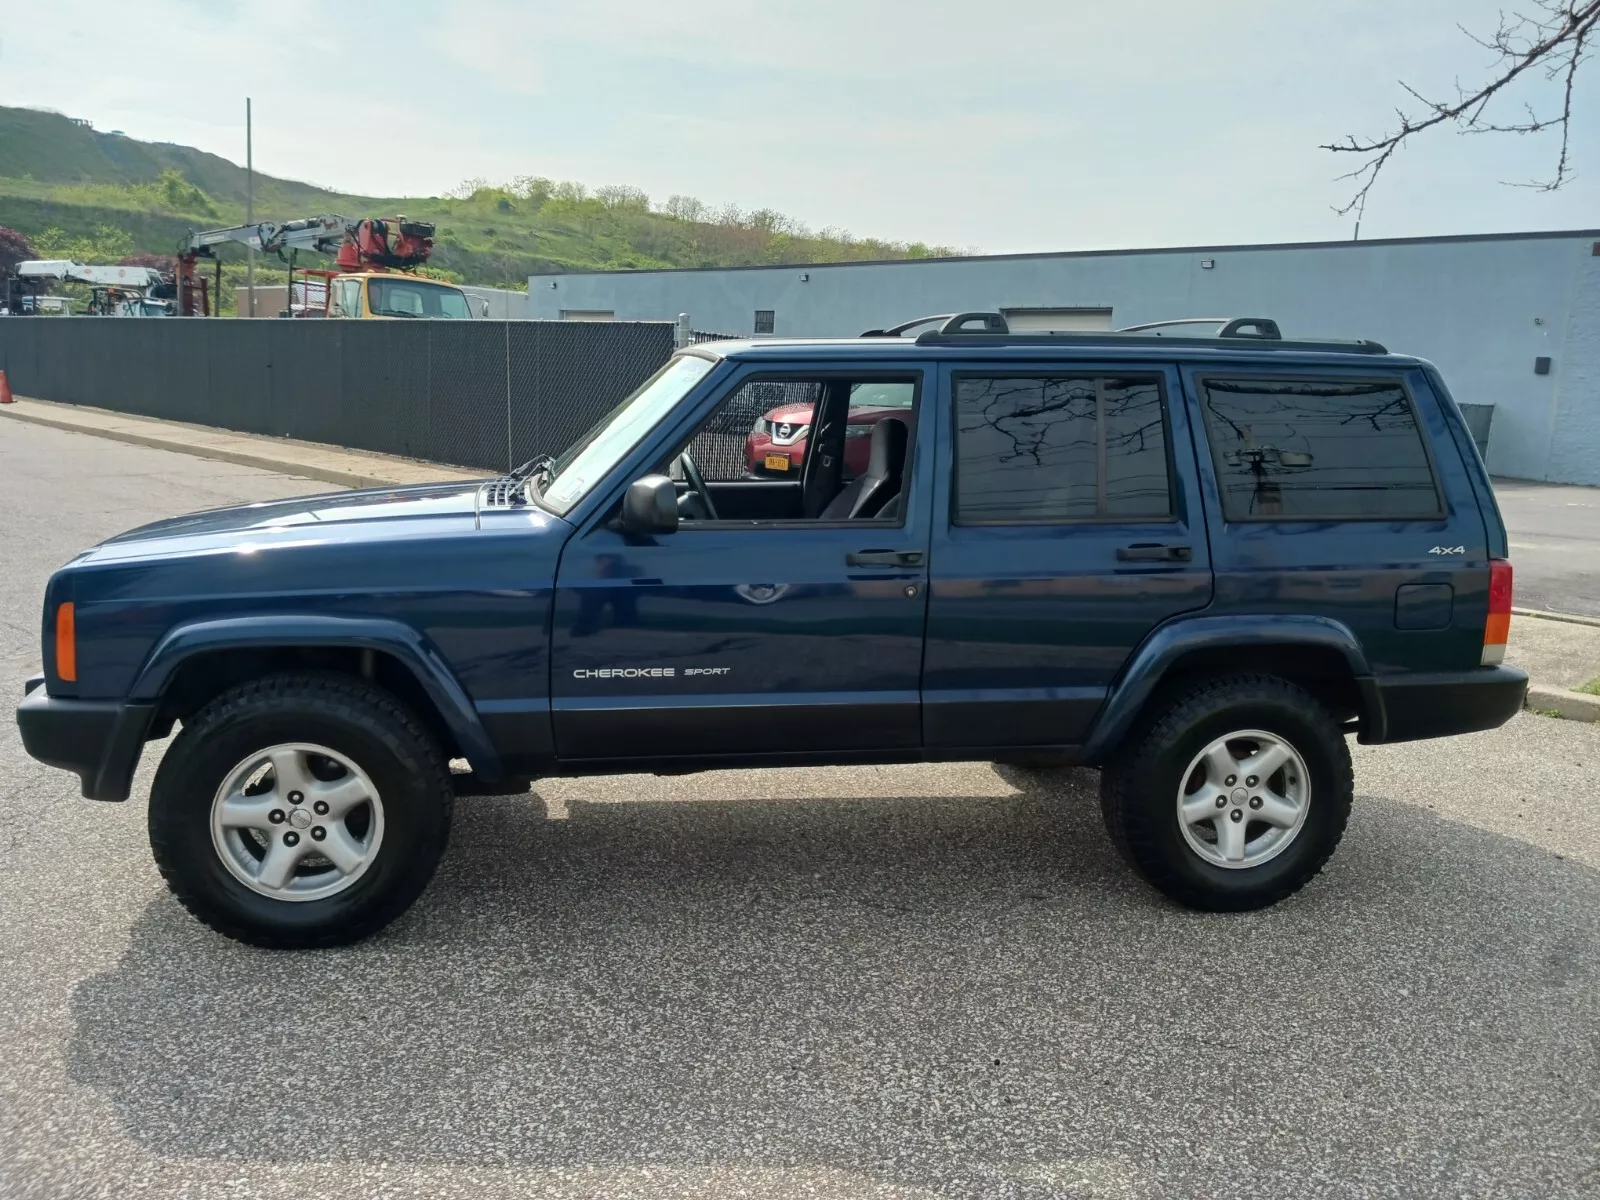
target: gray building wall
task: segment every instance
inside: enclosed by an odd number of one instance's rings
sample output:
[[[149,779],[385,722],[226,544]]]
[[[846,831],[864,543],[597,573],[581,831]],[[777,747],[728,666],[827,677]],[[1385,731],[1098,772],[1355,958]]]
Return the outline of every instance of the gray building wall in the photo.
[[[481,298],[488,306],[486,318],[498,320],[520,320],[529,318],[527,293],[518,291],[462,285],[462,290],[470,296]],[[473,315],[477,315],[477,307],[475,303]]]
[[[1062,254],[721,270],[647,271],[531,276],[528,317],[559,320],[563,310],[610,310],[618,320],[667,320],[688,312],[696,329],[748,335],[757,309],[774,309],[777,336],[848,336],[927,313],[1018,308],[1111,308],[1116,326],[1187,316],[1269,316],[1278,320],[1286,336],[1367,337],[1438,363],[1459,403],[1495,405],[1488,455],[1489,469],[1498,475],[1600,486],[1600,230],[1473,237]],[[1535,358],[1552,358],[1549,375],[1535,375]]]

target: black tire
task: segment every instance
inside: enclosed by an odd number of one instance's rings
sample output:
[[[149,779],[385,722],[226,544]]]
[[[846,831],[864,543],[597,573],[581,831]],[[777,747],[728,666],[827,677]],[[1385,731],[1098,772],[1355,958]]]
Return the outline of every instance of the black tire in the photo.
[[[155,860],[170,890],[194,916],[220,933],[250,945],[283,949],[331,947],[360,941],[388,925],[414,902],[431,878],[446,846],[453,799],[446,759],[417,717],[392,694],[358,679],[340,675],[307,673],[268,677],[235,687],[219,696],[188,721],[163,758],[153,784],[147,823]],[[250,889],[224,865],[211,836],[211,808],[216,792],[230,771],[252,754],[279,743],[324,745],[361,766],[382,798],[383,837],[370,863],[347,889],[321,899],[281,900]]]
[[[1343,835],[1352,802],[1353,775],[1348,746],[1336,721],[1320,702],[1302,688],[1272,675],[1247,675],[1203,681],[1168,695],[1102,770],[1101,809],[1109,836],[1125,859],[1153,886],[1182,905],[1208,911],[1244,911],[1270,906],[1299,890],[1322,869]],[[1310,789],[1304,824],[1282,852],[1256,866],[1240,868],[1215,865],[1191,848],[1182,831],[1176,801],[1190,763],[1211,742],[1243,728],[1270,733],[1289,743],[1304,760]]]

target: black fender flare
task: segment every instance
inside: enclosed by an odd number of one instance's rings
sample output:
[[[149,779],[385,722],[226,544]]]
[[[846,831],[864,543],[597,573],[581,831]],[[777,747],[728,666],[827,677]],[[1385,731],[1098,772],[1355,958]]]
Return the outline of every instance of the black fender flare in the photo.
[[[1082,752],[1082,760],[1091,764],[1103,761],[1124,737],[1170,668],[1184,655],[1195,650],[1238,647],[1309,646],[1335,650],[1349,666],[1361,699],[1362,742],[1381,740],[1386,720],[1382,698],[1359,640],[1347,625],[1328,617],[1292,614],[1230,614],[1176,618],[1154,629],[1129,657],[1102,707]]]
[[[174,626],[155,645],[137,674],[128,697],[130,704],[157,704],[178,668],[196,655],[221,650],[291,647],[327,647],[367,649],[389,654],[406,666],[421,684],[477,776],[488,783],[504,777],[503,764],[471,700],[442,655],[420,631],[402,622],[386,619],[286,613],[273,613],[214,619],[198,619]]]

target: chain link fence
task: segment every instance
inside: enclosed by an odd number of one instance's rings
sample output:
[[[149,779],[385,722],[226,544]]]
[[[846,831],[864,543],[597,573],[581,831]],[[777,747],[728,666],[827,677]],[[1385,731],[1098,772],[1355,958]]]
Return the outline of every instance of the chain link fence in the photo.
[[[499,471],[568,445],[658,368],[673,353],[674,325],[662,322],[170,320],[9,318],[0,320],[0,362],[14,391],[22,396]]]

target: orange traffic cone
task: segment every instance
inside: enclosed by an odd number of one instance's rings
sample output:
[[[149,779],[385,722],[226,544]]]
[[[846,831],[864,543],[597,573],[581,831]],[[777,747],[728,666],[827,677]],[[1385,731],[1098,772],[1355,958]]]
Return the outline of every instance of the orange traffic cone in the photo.
[[[9,404],[15,402],[4,370],[0,368],[0,404]]]

